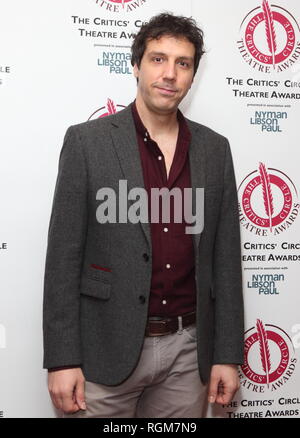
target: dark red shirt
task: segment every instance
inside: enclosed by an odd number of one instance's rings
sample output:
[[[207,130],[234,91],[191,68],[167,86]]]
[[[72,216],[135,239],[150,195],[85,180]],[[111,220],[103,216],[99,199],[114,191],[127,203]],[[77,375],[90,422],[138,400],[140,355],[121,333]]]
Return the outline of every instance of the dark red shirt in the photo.
[[[160,202],[160,214],[158,223],[151,222],[151,187],[160,189],[164,187],[171,190],[177,186],[181,191],[183,200],[184,188],[191,188],[189,160],[188,152],[191,136],[188,126],[182,114],[179,110],[177,114],[179,125],[179,130],[175,152],[168,178],[167,174],[164,156],[157,143],[151,139],[150,135],[140,118],[134,101],[131,105],[135,123],[144,179],[144,184],[148,194],[149,217],[152,247],[152,275],[148,316],[161,316],[168,317],[181,315],[196,310],[195,261],[192,234],[185,234],[185,227],[189,225],[185,221],[182,207],[182,223],[175,223],[173,196],[170,197],[170,222],[162,221],[161,209],[162,203]]]

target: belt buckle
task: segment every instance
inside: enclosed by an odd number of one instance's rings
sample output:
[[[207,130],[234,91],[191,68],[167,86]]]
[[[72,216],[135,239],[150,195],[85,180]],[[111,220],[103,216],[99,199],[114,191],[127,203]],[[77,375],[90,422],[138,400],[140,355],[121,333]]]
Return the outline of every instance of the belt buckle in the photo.
[[[173,333],[172,330],[169,330],[169,331],[159,334],[158,335],[158,336],[162,336],[171,334]],[[167,326],[167,324],[170,320],[170,318],[169,318],[159,321],[165,325],[163,326]]]

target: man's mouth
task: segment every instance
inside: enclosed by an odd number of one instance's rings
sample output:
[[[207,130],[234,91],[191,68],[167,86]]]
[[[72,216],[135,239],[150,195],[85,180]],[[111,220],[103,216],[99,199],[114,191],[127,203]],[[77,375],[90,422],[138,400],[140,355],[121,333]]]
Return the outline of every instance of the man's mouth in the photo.
[[[176,89],[168,87],[157,87],[159,86],[155,87],[158,88],[161,93],[168,95],[174,95],[177,91]]]

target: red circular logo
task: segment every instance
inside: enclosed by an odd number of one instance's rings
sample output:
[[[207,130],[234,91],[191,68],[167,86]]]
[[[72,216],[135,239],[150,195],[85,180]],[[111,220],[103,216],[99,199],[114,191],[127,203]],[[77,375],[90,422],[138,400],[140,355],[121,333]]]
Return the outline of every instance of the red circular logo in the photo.
[[[300,29],[297,21],[290,12],[276,5],[270,4],[268,0],[263,0],[260,6],[249,12],[242,22],[241,29],[241,38],[238,42],[238,48],[245,61],[254,68],[266,73],[271,73],[272,67],[279,72],[285,70],[293,64],[300,56],[300,46],[299,39]]]
[[[262,176],[255,176],[247,185],[242,196],[242,205],[245,213],[249,220],[261,227],[270,228],[272,231],[272,227],[278,225],[287,218],[292,208],[292,194],[287,184],[278,176],[270,174],[266,182],[264,181]],[[253,207],[255,194],[256,191],[260,191],[260,194],[263,199],[264,203],[265,216],[262,216],[254,211]],[[273,197],[272,193],[274,190],[273,184],[279,190],[282,196],[281,209],[274,216],[274,210]]]
[[[248,337],[245,341],[244,363],[241,368],[245,375],[247,377],[255,383],[266,384],[268,385],[279,378],[285,371],[289,362],[289,350],[286,342],[281,335],[271,330],[267,330],[258,328],[256,333]],[[256,347],[256,351],[260,355],[261,368],[255,371],[252,367],[251,362],[249,359],[249,354],[252,347]],[[273,343],[273,349],[278,350],[275,366],[272,367],[272,363],[270,355],[270,344]],[[263,327],[261,320],[260,323],[260,327]]]
[[[278,234],[286,229],[285,225],[291,226],[298,215],[300,205],[295,200],[297,192],[293,183],[283,172],[275,169],[268,169],[264,163],[260,163],[258,170],[251,173],[244,179],[239,188],[240,196],[240,220],[244,227],[257,234],[264,235],[268,232],[274,234]],[[256,231],[258,228],[264,230],[263,234]],[[251,228],[248,224],[252,224]]]
[[[259,318],[256,322],[256,326],[247,331],[248,335],[245,339],[244,358],[244,364],[240,367],[243,375],[239,376],[243,379],[246,378],[252,383],[253,389],[255,385],[265,385],[269,388],[272,385],[272,390],[277,388],[276,381],[282,379],[282,382],[288,380],[294,370],[296,359],[292,358],[290,350],[293,349],[292,341],[286,333],[278,327],[270,324],[265,324]]]
[[[270,11],[270,16],[266,16],[266,14],[262,12],[258,13],[248,24],[245,31],[245,42],[250,53],[252,53],[257,60],[264,64],[275,65],[283,62],[290,56],[294,49],[296,44],[296,36],[291,22],[282,14],[274,11],[272,14]],[[276,35],[282,34],[282,39],[286,43],[281,48]],[[264,32],[266,32],[267,37],[266,41],[258,36]],[[260,41],[260,46],[257,45]],[[262,44],[266,42],[268,44]]]

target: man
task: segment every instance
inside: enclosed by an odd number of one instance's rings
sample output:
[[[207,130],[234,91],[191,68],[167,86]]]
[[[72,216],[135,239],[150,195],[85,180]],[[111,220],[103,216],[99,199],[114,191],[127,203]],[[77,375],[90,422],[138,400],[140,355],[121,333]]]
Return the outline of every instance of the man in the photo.
[[[44,367],[49,370],[49,391],[54,404],[67,417],[202,417],[206,396],[209,402],[223,404],[230,402],[239,386],[237,365],[243,363],[243,307],[240,256],[240,240],[236,188],[230,148],[227,139],[208,128],[184,118],[177,107],[191,87],[203,50],[203,34],[192,19],[162,13],[143,26],[136,36],[132,48],[132,62],[137,83],[136,101],[115,115],[70,127],[66,134],[61,154],[49,229],[45,276],[44,305]],[[126,181],[128,190],[144,188],[150,196],[151,189],[162,188],[181,190],[204,188],[204,229],[196,234],[186,232],[187,219],[177,223],[174,218],[176,207],[171,207],[171,221],[153,221],[103,220],[102,188],[107,188],[118,195],[121,181]],[[124,194],[117,207],[119,214],[125,201]],[[154,207],[149,200],[149,218]],[[193,194],[193,205],[198,200]],[[108,216],[112,213],[107,203]]]

